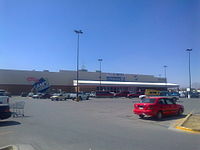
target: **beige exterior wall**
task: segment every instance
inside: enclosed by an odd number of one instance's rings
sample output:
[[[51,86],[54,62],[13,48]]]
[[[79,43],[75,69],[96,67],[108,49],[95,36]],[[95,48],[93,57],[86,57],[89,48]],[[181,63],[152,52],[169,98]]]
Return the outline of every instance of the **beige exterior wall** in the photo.
[[[50,85],[69,85],[67,86],[73,85],[73,80],[77,79],[76,78],[76,71],[68,71],[62,70],[58,72],[37,71],[33,71],[15,70],[5,70],[1,69],[0,72],[0,84],[14,84],[27,85],[31,85],[35,82],[26,80],[30,77],[33,77],[39,79],[42,77],[48,79]],[[102,73],[102,80],[106,80],[113,77],[116,78],[123,78],[126,80],[124,81],[147,82],[165,82],[165,78],[161,78],[155,77],[151,75],[145,75],[129,74],[109,73]],[[99,76],[100,76],[99,72],[88,72],[80,71],[79,74],[79,79],[82,80],[99,80]]]
[[[33,78],[38,79],[43,78],[48,79],[50,86],[50,90],[56,90],[54,91],[61,89],[64,91],[69,92],[73,92],[75,91],[75,87],[73,85],[73,80],[76,80],[76,71],[72,71],[60,70],[59,72],[39,71],[14,70],[8,70],[0,69],[0,89],[4,89],[15,95],[19,94],[22,92],[30,92],[33,86],[34,82],[27,79]],[[143,75],[131,74],[111,73],[102,73],[102,80],[106,80],[105,81],[109,79],[114,80],[111,78],[118,79],[123,79],[123,81],[147,82],[165,82],[165,78],[161,78],[155,77],[151,75]],[[82,80],[94,80],[99,81],[100,72],[88,72],[80,71],[79,74],[79,79]],[[83,91],[95,91],[98,85],[96,86],[80,86],[80,90]],[[130,88],[137,88],[132,86],[131,86]]]

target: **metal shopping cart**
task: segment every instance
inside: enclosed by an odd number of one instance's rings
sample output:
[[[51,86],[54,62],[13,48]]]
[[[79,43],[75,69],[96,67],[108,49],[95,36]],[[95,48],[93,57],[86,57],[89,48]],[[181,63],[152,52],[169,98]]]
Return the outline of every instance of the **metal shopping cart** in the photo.
[[[19,101],[21,102],[17,102],[10,104],[10,107],[12,111],[12,116],[15,117],[21,117],[19,116],[24,117],[24,110],[25,102],[23,101]]]

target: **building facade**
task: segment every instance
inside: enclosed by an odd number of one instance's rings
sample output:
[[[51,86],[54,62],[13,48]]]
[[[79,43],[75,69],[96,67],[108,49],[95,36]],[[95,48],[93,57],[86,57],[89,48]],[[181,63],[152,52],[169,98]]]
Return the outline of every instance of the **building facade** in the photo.
[[[107,73],[101,72],[101,82],[100,79],[100,72],[89,72],[86,70],[79,70],[79,91],[84,91],[86,92],[102,90],[109,91],[117,92],[124,91],[137,91],[147,89],[147,88],[164,90],[166,87],[175,88],[180,85],[171,83],[166,83],[166,78],[156,77],[152,75],[129,74],[117,73]],[[40,71],[12,70],[0,69],[0,89],[4,89],[14,95],[17,95],[23,92],[29,92],[34,89],[35,84],[42,78],[47,82],[49,86],[49,90],[57,92],[58,91],[75,92],[77,83],[76,76],[76,71],[61,70],[58,72],[49,72],[48,70]],[[40,83],[37,85],[41,85]]]

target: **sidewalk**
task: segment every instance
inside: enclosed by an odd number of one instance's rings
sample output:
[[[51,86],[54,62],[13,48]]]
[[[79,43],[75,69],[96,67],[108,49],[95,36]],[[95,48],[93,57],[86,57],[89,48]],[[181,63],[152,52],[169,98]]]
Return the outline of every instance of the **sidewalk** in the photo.
[[[181,123],[176,126],[176,128],[182,130],[191,132],[196,133],[200,133],[200,114],[188,114],[186,118],[183,119]]]

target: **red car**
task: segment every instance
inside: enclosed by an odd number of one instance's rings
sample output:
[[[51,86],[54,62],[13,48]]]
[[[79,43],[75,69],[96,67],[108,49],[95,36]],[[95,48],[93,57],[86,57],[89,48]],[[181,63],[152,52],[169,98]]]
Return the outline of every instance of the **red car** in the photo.
[[[126,96],[129,98],[133,98],[137,97],[137,99],[140,95],[144,95],[144,92],[138,92],[134,93],[131,93]]]
[[[127,97],[127,95],[131,92],[127,91],[125,91],[117,93],[113,96],[118,97]]]
[[[158,119],[162,119],[163,116],[177,115],[181,115],[183,113],[184,109],[185,108],[181,105],[175,103],[172,99],[164,97],[149,97],[141,100],[141,103],[135,103],[134,106],[133,113],[137,114],[141,118],[145,117],[143,116],[147,116],[156,117]]]
[[[114,94],[109,92],[110,91],[98,91],[97,93],[96,91],[96,96],[94,97],[101,98],[110,98],[114,97]]]

